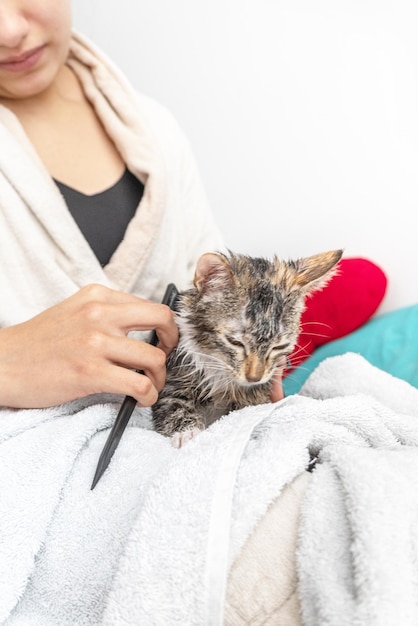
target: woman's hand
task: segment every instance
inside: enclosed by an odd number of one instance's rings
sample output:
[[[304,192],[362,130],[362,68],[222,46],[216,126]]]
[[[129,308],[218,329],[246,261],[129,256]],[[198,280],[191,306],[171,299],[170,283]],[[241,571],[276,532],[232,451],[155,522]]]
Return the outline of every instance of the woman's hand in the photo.
[[[284,368],[286,367],[287,361],[285,356],[279,364],[273,376],[273,381],[270,393],[271,402],[276,402],[283,399],[285,397],[283,389],[282,380]]]
[[[21,408],[37,408],[55,405],[80,397],[101,392],[135,396],[140,405],[152,406],[165,382],[165,360],[170,351],[177,345],[178,333],[172,311],[165,305],[157,304],[99,285],[90,285],[80,289],[77,293],[26,322],[0,330],[0,405]],[[130,330],[153,330],[157,332],[159,341],[158,348],[126,336]],[[136,373],[134,369],[143,370],[144,374]]]

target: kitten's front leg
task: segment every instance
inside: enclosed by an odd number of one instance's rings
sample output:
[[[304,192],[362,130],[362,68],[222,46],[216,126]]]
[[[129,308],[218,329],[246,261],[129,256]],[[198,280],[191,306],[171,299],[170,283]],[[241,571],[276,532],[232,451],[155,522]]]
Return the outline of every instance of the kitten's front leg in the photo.
[[[203,429],[204,431],[204,426],[201,427],[197,426],[180,431],[176,431],[171,437],[171,443],[174,448],[180,448],[197,436]]]
[[[185,398],[175,397],[163,394],[152,408],[154,426],[158,432],[166,436],[170,436],[172,445],[177,448],[180,448],[202,431],[205,427],[201,419],[196,416],[194,402]]]

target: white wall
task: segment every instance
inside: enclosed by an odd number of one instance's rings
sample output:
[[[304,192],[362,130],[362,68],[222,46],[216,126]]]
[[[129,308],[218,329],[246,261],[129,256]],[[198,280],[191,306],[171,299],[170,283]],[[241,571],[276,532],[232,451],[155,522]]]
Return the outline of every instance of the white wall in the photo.
[[[347,256],[365,256],[379,263],[388,275],[390,286],[382,311],[418,302],[418,252],[416,223],[418,200],[418,2],[412,0],[128,0],[73,0],[75,26],[96,41],[122,68],[137,88],[157,98],[171,109],[191,140],[211,203],[230,248],[252,254],[297,257],[342,246]]]

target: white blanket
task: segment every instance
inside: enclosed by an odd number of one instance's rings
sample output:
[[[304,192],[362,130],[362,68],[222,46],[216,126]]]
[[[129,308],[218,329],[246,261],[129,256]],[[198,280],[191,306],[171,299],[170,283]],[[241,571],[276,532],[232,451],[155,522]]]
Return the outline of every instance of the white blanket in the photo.
[[[0,623],[8,626],[159,625],[222,625],[227,572],[252,530],[282,489],[306,468],[311,455],[319,458],[304,504],[298,553],[301,603],[307,626],[341,626],[408,625],[418,623],[417,517],[418,513],[418,390],[375,368],[354,353],[324,361],[306,382],[301,394],[272,405],[246,409],[223,418],[179,451],[171,447],[169,441],[151,430],[148,413],[137,411],[132,427],[128,428],[105,474],[93,492],[90,487],[98,458],[119,405],[110,398],[95,398],[48,410],[0,411]]]

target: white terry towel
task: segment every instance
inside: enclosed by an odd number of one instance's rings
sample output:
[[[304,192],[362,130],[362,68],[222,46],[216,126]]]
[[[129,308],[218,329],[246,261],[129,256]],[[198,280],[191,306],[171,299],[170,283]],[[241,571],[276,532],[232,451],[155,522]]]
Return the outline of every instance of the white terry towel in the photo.
[[[418,513],[414,484],[418,459],[418,390],[370,365],[358,356],[350,354],[323,362],[307,381],[300,396],[292,396],[277,404],[249,408],[226,416],[179,451],[171,447],[168,440],[149,429],[149,414],[137,411],[134,427],[127,429],[106,473],[92,493],[90,487],[96,464],[118,405],[108,401],[99,405],[96,399],[41,411],[4,411],[0,412],[0,623],[10,626],[157,625],[221,625],[227,572],[249,534],[284,487],[306,468],[311,455],[319,458],[306,499],[300,531],[299,559],[300,595],[306,624],[357,624],[361,626],[418,623],[415,525],[405,521]],[[403,617],[407,611],[409,622],[382,621],[388,604]],[[388,537],[402,537],[402,558],[385,544]],[[363,506],[369,496],[372,507]],[[398,579],[410,582],[403,588]]]
[[[331,420],[361,435],[363,442],[355,445],[339,440],[324,441],[320,447],[318,464],[309,486],[303,508],[298,559],[300,586],[299,592],[305,626],[415,626],[418,622],[418,407],[416,389],[375,369],[358,356],[351,355],[327,360],[312,375],[303,388],[303,393],[316,398],[335,398],[338,403],[346,403],[345,393],[370,393],[370,396],[352,395],[350,404],[353,410],[342,421],[338,410]],[[340,374],[347,366],[346,379]],[[355,374],[351,371],[352,365],[357,367]]]

